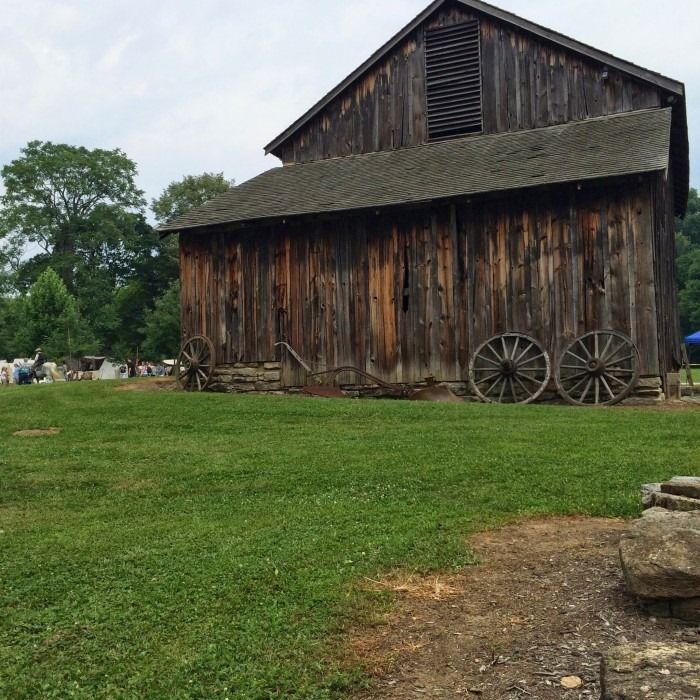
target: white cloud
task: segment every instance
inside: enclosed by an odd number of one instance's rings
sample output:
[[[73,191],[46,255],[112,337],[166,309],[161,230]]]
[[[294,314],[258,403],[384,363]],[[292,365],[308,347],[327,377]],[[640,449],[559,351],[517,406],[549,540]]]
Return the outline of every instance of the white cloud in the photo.
[[[294,0],[254,3],[244,0],[169,0],[165,2],[142,0],[4,0],[0,20],[0,82],[3,98],[0,104],[0,165],[18,156],[20,148],[31,139],[49,139],[94,147],[123,148],[139,165],[141,186],[154,198],[171,181],[185,174],[219,170],[240,182],[277,163],[275,159],[263,157],[263,147],[425,7],[429,0]],[[499,0],[503,8],[622,57],[686,82],[694,164],[700,157],[694,136],[700,129],[700,53],[695,49],[700,7],[694,0],[615,0]]]

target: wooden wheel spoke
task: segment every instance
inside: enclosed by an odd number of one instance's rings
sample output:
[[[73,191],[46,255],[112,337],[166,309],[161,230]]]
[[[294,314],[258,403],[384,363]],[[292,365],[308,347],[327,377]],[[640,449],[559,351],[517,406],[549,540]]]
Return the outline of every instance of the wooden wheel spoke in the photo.
[[[589,377],[588,382],[584,391],[580,398],[581,403],[585,402],[585,400],[589,392],[594,379],[594,377]]]
[[[586,382],[589,377],[589,373],[586,373],[584,377],[572,387],[570,388],[569,393],[572,394],[576,391]]]
[[[503,398],[505,393],[507,382],[503,381],[503,385],[501,389],[498,402],[503,404]],[[505,380],[505,376],[504,379]]]
[[[565,369],[580,370],[585,369],[586,365],[566,365],[562,364],[561,366],[560,364],[560,369]]]
[[[635,359],[635,355],[630,355],[623,358],[615,360],[615,364],[617,364]],[[620,368],[623,369],[628,369],[626,368]]]
[[[611,344],[613,343],[614,337],[615,336],[611,335],[610,336],[601,354],[600,355],[601,358],[604,362]]]
[[[626,388],[628,385],[627,383],[623,381],[606,371],[604,375],[604,376],[613,381],[619,385]]]
[[[587,365],[588,361],[575,353],[570,349],[569,349],[566,354],[573,356],[575,358],[585,365]]]
[[[499,371],[498,373],[494,373],[477,381],[478,384],[482,384],[487,383],[496,378],[502,376],[502,375]]]
[[[611,362],[620,351],[628,347],[627,341],[623,341],[614,351],[609,354],[601,356],[601,361],[607,363]]]
[[[488,390],[485,395],[485,396],[489,396],[494,389],[500,384],[500,382],[504,380],[504,376],[503,375],[499,375],[499,377],[496,381]]]
[[[588,349],[583,342],[581,338],[577,339],[577,343],[582,347],[588,359],[588,360],[592,359],[592,356]]]
[[[492,352],[494,356],[499,362],[503,359],[496,351],[493,347],[492,347],[490,342],[488,342],[486,346]]]
[[[515,376],[518,376],[525,380],[526,380],[538,385],[541,384],[541,381],[532,377],[525,375],[521,374],[520,370],[519,369]]]
[[[591,374],[586,370],[573,375],[567,375],[566,377],[562,377],[562,381],[572,381],[578,379],[582,377],[587,377]]]
[[[610,386],[607,381],[606,381],[604,376],[600,376],[602,377],[599,377],[601,383],[602,383],[611,399],[614,399],[616,395],[615,394],[611,389]]]
[[[509,377],[508,379],[513,400],[514,403],[518,403],[518,400],[515,389],[515,385],[513,381],[513,377]]]
[[[520,355],[514,360],[515,364],[519,364],[521,359],[536,345],[534,343],[530,342],[530,343]]]
[[[595,403],[597,406],[600,402],[600,384],[599,377],[594,377],[594,389]],[[597,355],[597,349],[596,351],[596,357]]]
[[[515,357],[519,346],[520,341],[520,337],[517,337],[514,344],[512,352],[510,356],[510,359],[515,361]]]
[[[497,362],[483,355],[478,356],[478,360],[482,360],[492,365],[500,368],[501,365],[500,362]]]
[[[537,360],[546,356],[545,355],[544,353],[540,353],[540,354],[536,356],[529,359],[520,366],[525,367],[526,367]]]
[[[523,391],[527,396],[531,396],[532,392],[527,389],[527,388],[520,379],[518,374],[517,374],[512,378],[519,384]]]

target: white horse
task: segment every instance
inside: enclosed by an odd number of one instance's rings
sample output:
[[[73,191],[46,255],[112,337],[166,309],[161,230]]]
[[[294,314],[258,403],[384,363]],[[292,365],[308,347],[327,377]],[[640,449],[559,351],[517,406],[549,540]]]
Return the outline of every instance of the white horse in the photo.
[[[32,379],[38,383],[52,383],[61,379],[61,373],[58,371],[56,362],[44,362],[42,366],[37,370],[32,369]]]

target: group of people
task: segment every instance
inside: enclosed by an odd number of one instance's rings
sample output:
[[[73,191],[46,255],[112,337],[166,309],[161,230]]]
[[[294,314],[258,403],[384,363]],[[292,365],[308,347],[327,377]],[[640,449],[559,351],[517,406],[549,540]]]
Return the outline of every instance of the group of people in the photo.
[[[45,380],[46,381],[53,381],[53,373],[45,367],[46,361],[46,357],[41,348],[36,348],[34,357],[32,361],[27,360],[15,361],[11,371],[8,365],[4,365],[0,371],[0,385],[9,385],[10,383],[21,384],[29,384],[35,381]]]
[[[140,377],[161,377],[167,374],[166,367],[162,364],[153,364],[149,362],[137,361],[130,358],[119,367],[119,375],[120,379]]]

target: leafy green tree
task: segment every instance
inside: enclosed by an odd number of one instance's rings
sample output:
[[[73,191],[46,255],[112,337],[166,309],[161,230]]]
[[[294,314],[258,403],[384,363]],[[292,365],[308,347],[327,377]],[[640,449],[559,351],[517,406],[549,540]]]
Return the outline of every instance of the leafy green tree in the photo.
[[[141,211],[145,205],[142,192],[135,186],[136,166],[120,149],[109,151],[32,140],[22,151],[22,156],[0,170],[6,190],[0,199],[0,240],[4,240],[6,249],[23,250],[29,242],[38,245],[50,259],[69,291],[75,292],[74,281],[76,269],[86,254],[101,255],[121,242],[120,234],[124,218],[132,210]]]
[[[156,300],[155,307],[146,313],[145,317],[143,350],[142,355],[153,359],[165,359],[175,357],[180,349],[180,287],[179,280],[175,280],[168,288],[163,295]]]
[[[679,293],[679,306],[681,322],[681,331],[684,336],[700,329],[700,197],[696,189],[691,189],[689,195],[688,209],[685,217],[676,221],[676,262]]]
[[[235,181],[226,179],[223,173],[205,173],[195,176],[185,176],[181,181],[171,182],[160,197],[152,201],[151,208],[158,224],[162,225],[176,217],[186,213],[216,196],[225,192],[235,185]]]
[[[60,359],[73,355],[95,350],[95,342],[79,316],[75,298],[70,294],[62,280],[52,268],[47,268],[32,286],[23,302],[23,324],[18,336],[24,347],[24,354],[29,355],[37,346],[41,346],[49,359]]]

